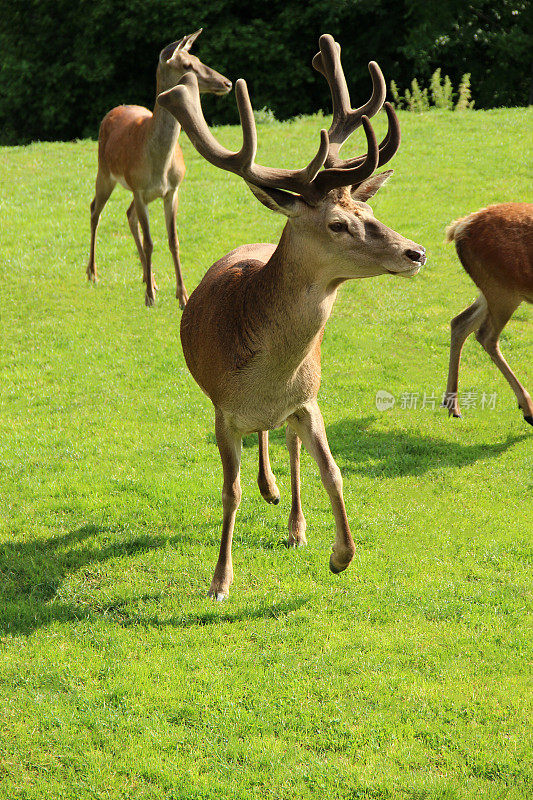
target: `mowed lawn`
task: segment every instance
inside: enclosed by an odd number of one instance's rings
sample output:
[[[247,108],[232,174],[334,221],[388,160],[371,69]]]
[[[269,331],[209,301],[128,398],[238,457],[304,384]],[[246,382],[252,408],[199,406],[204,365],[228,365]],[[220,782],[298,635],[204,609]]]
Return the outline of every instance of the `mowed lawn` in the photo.
[[[229,601],[217,605],[205,597],[218,553],[221,518],[221,468],[215,443],[212,406],[186,370],[179,339],[180,316],[160,201],[151,206],[155,274],[159,288],[155,308],[145,309],[140,267],[125,215],[130,196],[118,187],[101,217],[97,254],[101,280],[95,288],[85,279],[96,154],[93,140],[0,149],[0,592],[0,797],[9,800],[218,800],[336,798],[345,800],[527,798],[533,790],[531,727],[531,586],[533,511],[533,429],[524,422],[508,384],[472,337],[465,346],[460,382],[464,419],[451,421],[439,406],[447,375],[449,321],[477,295],[443,234],[449,220],[494,202],[531,199],[531,111],[521,110],[401,115],[403,139],[393,178],[372,202],[378,218],[428,248],[427,267],[411,281],[385,276],[343,285],[324,336],[321,405],[332,451],[342,471],[346,504],[357,549],[351,569],[335,577],[327,569],[335,525],[314,461],[302,455],[302,495],[310,545],[296,552],[285,547],[290,496],[288,459],[282,430],[271,434],[271,461],[283,496],[277,508],[264,503],[256,489],[257,437],[245,441],[242,466],[243,501],[238,514],[234,546],[235,579]],[[178,223],[184,274],[190,292],[215,258],[244,242],[277,240],[285,220],[263,208],[239,179],[208,166],[182,137],[188,173],[182,189]],[[301,167],[316,150],[319,130],[330,122],[316,117],[259,126],[260,163]],[[531,309],[523,305],[503,333],[502,349],[522,382],[533,392]],[[216,132],[227,146],[239,147],[240,132],[234,127]],[[397,401],[391,410],[377,410],[377,391],[389,391]],[[363,137],[345,149],[353,155]]]

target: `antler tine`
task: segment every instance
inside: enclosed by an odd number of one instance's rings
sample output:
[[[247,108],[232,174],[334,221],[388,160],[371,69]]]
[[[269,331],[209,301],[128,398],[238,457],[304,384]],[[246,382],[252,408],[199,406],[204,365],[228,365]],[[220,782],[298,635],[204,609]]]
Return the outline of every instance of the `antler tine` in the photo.
[[[159,94],[157,99],[160,105],[176,117],[199,153],[208,161],[218,167],[236,172],[242,164],[250,163],[255,156],[257,141],[256,131],[252,112],[251,117],[251,124],[245,109],[239,111],[244,119],[243,132],[243,144],[240,150],[236,152],[231,151],[221,145],[211,133],[202,111],[197,75],[190,73],[186,73],[175,87]]]
[[[401,140],[401,134],[399,120],[391,103],[387,102],[384,105],[388,120],[388,130],[386,135],[380,144],[379,149],[379,158],[378,167],[380,167],[391,159],[395,154],[399,148]]]
[[[287,170],[265,167],[254,163],[257,141],[255,121],[245,79],[238,79],[235,89],[241,124],[243,131],[243,146],[235,160],[239,167],[238,173],[249,183],[256,186],[283,189],[298,193],[310,202],[316,202],[320,199],[313,185],[313,180],[323,165],[329,151],[329,142],[327,132],[322,129],[320,146],[315,156],[307,166],[299,170]]]
[[[333,107],[333,119],[328,133],[330,141],[330,150],[326,163],[326,168],[339,166],[341,162],[338,155],[342,145],[354,130],[361,125],[363,116],[371,117],[377,113],[383,105],[386,94],[386,84],[382,73],[377,63],[372,60],[368,66],[373,85],[372,95],[366,103],[357,109],[351,109],[349,94],[340,58],[340,45],[328,34],[324,34],[319,38],[320,52],[315,55],[312,62],[314,68],[325,76],[330,88]]]
[[[376,137],[368,117],[362,116],[362,123],[367,139],[367,153],[361,162],[352,167],[341,166],[328,168],[318,173],[313,183],[323,196],[332,189],[344,186],[360,184],[372,174],[378,166],[380,154]]]
[[[381,167],[393,157],[399,148],[401,136],[399,121],[391,104],[388,101],[384,106],[388,119],[388,129],[385,136],[379,145],[379,158],[377,168]],[[363,155],[342,161],[342,169],[357,167],[365,161],[367,155]]]
[[[240,162],[245,169],[250,169],[254,162],[257,150],[257,132],[252,108],[247,87],[246,81],[242,79],[238,79],[235,87],[235,91],[241,126],[243,133],[243,144],[239,152]]]

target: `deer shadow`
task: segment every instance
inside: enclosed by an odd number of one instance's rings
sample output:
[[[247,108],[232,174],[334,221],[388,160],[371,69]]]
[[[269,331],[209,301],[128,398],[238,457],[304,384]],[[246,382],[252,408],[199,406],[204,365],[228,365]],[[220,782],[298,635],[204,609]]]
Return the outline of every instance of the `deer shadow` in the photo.
[[[35,541],[3,542],[0,546],[0,574],[2,578],[1,594],[0,629],[7,634],[28,634],[40,627],[56,621],[74,621],[88,617],[87,607],[81,604],[56,601],[48,602],[57,597],[59,588],[69,574],[118,556],[130,555],[164,546],[170,537],[141,535],[120,540],[116,538],[102,547],[94,537],[101,535],[113,535],[121,530],[121,526],[87,524],[66,534]]]
[[[111,613],[117,623],[124,628],[135,626],[180,628],[185,629],[219,624],[234,623],[245,620],[274,619],[287,615],[303,607],[312,599],[313,595],[303,596],[291,596],[290,600],[281,600],[271,604],[264,602],[254,608],[247,607],[233,610],[226,602],[223,607],[206,598],[206,607],[203,611],[173,615],[168,619],[152,616],[143,617],[131,612],[128,608],[130,600],[121,601],[114,604]]]
[[[182,532],[172,535],[139,534],[120,537],[123,526],[87,524],[66,534],[35,541],[17,542],[4,542],[0,544],[0,632],[9,635],[26,635],[56,622],[67,623],[103,617],[123,627],[136,626],[167,626],[183,628],[237,621],[246,618],[267,618],[289,613],[308,601],[296,599],[239,611],[229,609],[223,613],[216,613],[207,597],[207,585],[205,595],[206,609],[200,613],[176,614],[168,620],[144,616],[138,608],[139,603],[162,600],[161,592],[144,593],[131,597],[114,599],[108,602],[62,602],[59,595],[60,589],[68,575],[86,569],[88,582],[93,579],[91,568],[112,558],[130,556],[174,544],[189,543],[193,548],[195,540],[206,542],[213,534],[213,525],[205,522],[200,531],[196,525],[193,533]],[[113,539],[102,546],[99,536]]]
[[[457,442],[427,434],[398,429],[387,431],[373,429],[372,424],[376,420],[376,416],[368,416],[361,419],[345,419],[327,426],[327,436],[333,456],[343,460],[343,472],[359,474],[369,477],[392,477],[417,476],[444,467],[461,467],[499,456],[516,443],[526,438],[529,434],[509,435],[506,440],[493,444],[482,443],[472,444]]]

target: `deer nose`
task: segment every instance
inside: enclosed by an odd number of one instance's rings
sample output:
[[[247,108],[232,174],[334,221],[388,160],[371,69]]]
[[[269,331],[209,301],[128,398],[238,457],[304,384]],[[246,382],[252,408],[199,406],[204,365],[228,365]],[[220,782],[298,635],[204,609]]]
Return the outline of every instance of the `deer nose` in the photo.
[[[426,260],[426,253],[425,248],[421,247],[421,248],[417,250],[413,249],[407,249],[404,254],[407,258],[416,263],[420,263],[421,265],[425,264]]]
[[[230,91],[232,87],[232,81],[228,79],[224,79],[224,81],[223,82],[228,91]]]

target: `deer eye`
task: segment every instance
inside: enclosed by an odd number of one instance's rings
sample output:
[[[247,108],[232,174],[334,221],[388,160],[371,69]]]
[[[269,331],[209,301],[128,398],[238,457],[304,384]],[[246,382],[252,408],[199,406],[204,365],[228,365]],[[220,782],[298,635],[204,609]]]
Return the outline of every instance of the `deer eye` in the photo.
[[[334,222],[330,224],[329,225],[330,230],[334,232],[338,232],[347,231],[348,227],[347,223],[343,222]]]

